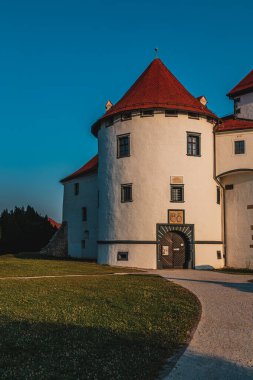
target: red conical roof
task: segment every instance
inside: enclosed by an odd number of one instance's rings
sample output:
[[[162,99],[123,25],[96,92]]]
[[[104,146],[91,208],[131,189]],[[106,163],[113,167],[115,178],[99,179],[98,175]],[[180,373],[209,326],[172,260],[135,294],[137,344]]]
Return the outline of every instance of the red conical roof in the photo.
[[[73,179],[76,178],[96,172],[98,168],[98,155],[96,155],[84,165],[79,169],[73,173],[61,180],[60,182],[64,183],[65,182]]]
[[[251,70],[251,72],[244,77],[227,95],[231,97],[233,97],[244,93],[253,92],[253,70]]]
[[[216,116],[197,99],[187,91],[184,87],[167,68],[160,59],[156,58],[151,63],[126,93],[115,105],[110,108],[98,122],[93,125],[92,132],[96,134],[101,120],[121,112],[139,109],[158,108],[167,109],[182,110],[204,114],[216,118]]]

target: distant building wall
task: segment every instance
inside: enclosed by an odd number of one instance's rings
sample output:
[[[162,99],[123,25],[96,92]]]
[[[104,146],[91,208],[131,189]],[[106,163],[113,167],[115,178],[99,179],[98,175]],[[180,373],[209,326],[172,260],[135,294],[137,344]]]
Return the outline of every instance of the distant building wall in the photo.
[[[98,222],[97,218],[98,208],[97,174],[92,174],[73,179],[65,183],[64,184],[63,218],[63,221],[66,221],[68,225],[68,252],[69,256],[74,257],[88,259],[97,259],[97,232]],[[83,208],[85,207],[87,211],[87,221],[83,221]],[[79,191],[77,195],[75,195],[75,184],[79,184]]]
[[[239,100],[236,103],[236,108],[239,109],[240,109],[240,113],[238,113],[238,117],[241,118],[249,119],[253,119],[253,92],[251,93],[250,93],[242,95],[238,95],[238,97],[234,98]]]

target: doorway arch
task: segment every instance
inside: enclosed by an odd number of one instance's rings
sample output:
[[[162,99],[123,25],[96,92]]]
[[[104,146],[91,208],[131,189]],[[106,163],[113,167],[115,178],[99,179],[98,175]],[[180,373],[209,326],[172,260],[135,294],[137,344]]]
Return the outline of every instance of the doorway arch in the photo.
[[[193,268],[194,264],[194,250],[193,252],[194,246],[193,242],[194,240],[194,233],[193,235],[194,225],[170,225],[158,224],[157,227],[157,268]]]

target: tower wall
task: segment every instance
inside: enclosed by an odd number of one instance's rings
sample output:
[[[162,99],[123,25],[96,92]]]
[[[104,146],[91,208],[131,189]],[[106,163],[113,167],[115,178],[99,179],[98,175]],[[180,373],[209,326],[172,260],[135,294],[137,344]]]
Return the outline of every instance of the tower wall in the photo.
[[[213,164],[214,157],[212,124],[202,117],[198,120],[188,118],[187,114],[180,114],[176,117],[165,117],[164,110],[151,117],[134,116],[131,120],[121,121],[119,120],[109,127],[102,126],[98,133],[99,149],[99,169],[98,173],[99,203],[98,262],[103,263],[155,268],[156,264],[157,247],[156,243],[157,235],[156,229],[158,223],[168,223],[168,209],[185,209],[185,223],[194,225],[195,241],[199,242],[195,247],[195,267],[207,265],[215,267],[223,266],[223,259],[217,259],[217,250],[222,251],[221,220],[221,206],[216,203],[217,185],[213,178],[214,171]],[[170,186],[171,176],[182,176],[184,185],[184,203],[175,203],[170,201]],[[187,132],[201,133],[201,157],[187,155]],[[130,157],[117,158],[117,135],[130,133],[131,151]],[[133,195],[133,201],[128,203],[121,203],[121,184],[132,183]],[[128,262],[117,261],[117,253],[123,249],[129,253]]]

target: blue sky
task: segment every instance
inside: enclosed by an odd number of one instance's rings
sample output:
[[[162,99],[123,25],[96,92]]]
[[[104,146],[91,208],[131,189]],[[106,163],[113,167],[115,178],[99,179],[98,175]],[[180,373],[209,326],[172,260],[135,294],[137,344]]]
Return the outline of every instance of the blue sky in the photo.
[[[253,68],[252,29],[253,0],[176,0],[144,0],[113,1],[65,0],[0,0],[0,129],[1,135],[0,164],[0,209],[30,204],[43,214],[47,214],[60,221],[63,190],[59,180],[80,167],[97,152],[97,141],[90,133],[90,125],[103,113],[106,100],[117,101],[146,67],[154,57],[154,47],[159,47],[159,57],[194,96],[205,94],[209,102],[209,107],[220,116],[232,112],[232,104],[224,95]]]

